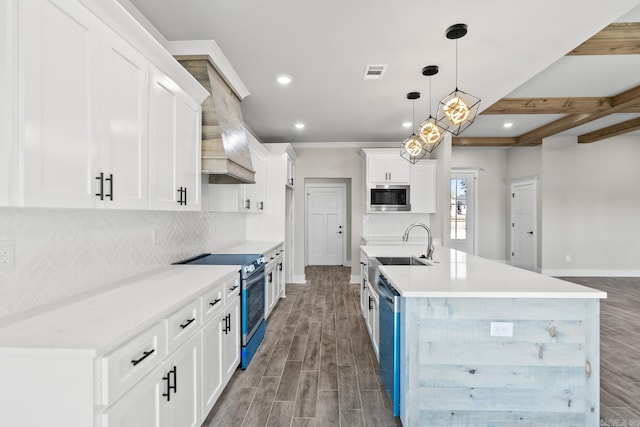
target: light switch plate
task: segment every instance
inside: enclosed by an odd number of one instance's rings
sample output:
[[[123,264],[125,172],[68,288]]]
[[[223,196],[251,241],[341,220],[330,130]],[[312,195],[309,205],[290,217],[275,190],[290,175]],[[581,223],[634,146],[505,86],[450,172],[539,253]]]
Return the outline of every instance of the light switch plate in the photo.
[[[513,337],[513,322],[491,322],[491,326],[490,335],[498,337]]]

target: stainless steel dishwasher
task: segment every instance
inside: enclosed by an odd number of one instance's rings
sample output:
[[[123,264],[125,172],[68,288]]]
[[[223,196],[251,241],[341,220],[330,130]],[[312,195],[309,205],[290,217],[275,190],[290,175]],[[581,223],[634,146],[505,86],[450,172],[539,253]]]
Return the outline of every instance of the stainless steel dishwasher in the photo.
[[[379,362],[380,376],[386,391],[392,402],[395,417],[400,415],[400,319],[399,294],[396,290],[381,273],[378,279],[379,307],[379,328],[380,332],[379,345]]]

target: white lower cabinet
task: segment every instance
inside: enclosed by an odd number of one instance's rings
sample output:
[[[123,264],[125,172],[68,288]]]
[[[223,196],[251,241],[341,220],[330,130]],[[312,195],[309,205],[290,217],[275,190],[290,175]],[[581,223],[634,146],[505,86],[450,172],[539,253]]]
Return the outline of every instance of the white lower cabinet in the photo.
[[[280,245],[263,255],[268,262],[265,268],[265,318],[269,316],[279,299],[285,297],[284,263],[284,254],[283,245]]]
[[[203,367],[202,371],[203,385],[202,408],[202,420],[204,420],[214,405],[228,381],[240,364],[240,336],[240,295],[236,293],[229,301],[223,312],[206,324],[201,333],[202,343]]]
[[[147,377],[135,386],[102,415],[102,427],[148,427],[172,426],[199,427],[201,419],[199,393],[200,387],[199,367],[201,350],[199,336],[196,335],[176,351],[172,357],[159,368],[155,370]]]
[[[361,307],[369,335],[373,345],[376,356],[379,357],[379,301],[377,293],[365,279],[361,286],[361,295],[360,299]]]
[[[164,279],[158,275],[142,284],[144,291],[137,290],[134,283],[89,298],[33,318],[37,328],[20,323],[0,331],[0,376],[8,387],[0,388],[0,426],[25,427],[44,425],[71,427],[200,427],[239,365],[241,344],[239,274],[227,266],[210,266],[227,268],[225,274],[213,282],[206,277],[198,280],[205,282],[184,302],[184,297],[176,296],[179,306],[163,306],[162,311],[144,310],[146,316],[140,316],[136,305],[128,304],[129,309],[118,310],[116,319],[106,308],[121,300],[141,301],[141,295],[148,295],[156,290],[159,283],[181,286],[170,270]],[[45,329],[43,336],[24,348],[24,336]],[[64,343],[61,347],[40,348],[37,343],[47,340]],[[123,342],[115,343],[109,338],[101,341],[105,329],[110,337],[129,337]],[[84,313],[88,319],[84,322],[73,322]],[[136,322],[151,325],[139,331]],[[39,410],[32,410],[35,401]],[[196,268],[190,274],[197,277]]]
[[[227,321],[223,330],[222,339],[222,368],[223,382],[226,384],[238,367],[240,363],[241,331],[240,328],[240,297],[238,296],[229,306],[227,310],[225,310]]]

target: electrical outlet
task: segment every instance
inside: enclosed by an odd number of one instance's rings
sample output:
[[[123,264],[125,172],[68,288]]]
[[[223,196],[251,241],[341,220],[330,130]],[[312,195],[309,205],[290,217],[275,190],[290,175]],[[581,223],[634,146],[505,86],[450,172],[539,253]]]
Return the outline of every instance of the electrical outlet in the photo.
[[[153,229],[152,232],[152,246],[158,246],[160,243],[160,234],[159,230],[155,229]]]
[[[513,322],[491,322],[491,326],[490,335],[500,337],[513,337]]]
[[[565,255],[565,261],[567,262],[571,262],[571,255]]]
[[[14,268],[15,260],[15,241],[0,241],[0,270],[10,270]]]

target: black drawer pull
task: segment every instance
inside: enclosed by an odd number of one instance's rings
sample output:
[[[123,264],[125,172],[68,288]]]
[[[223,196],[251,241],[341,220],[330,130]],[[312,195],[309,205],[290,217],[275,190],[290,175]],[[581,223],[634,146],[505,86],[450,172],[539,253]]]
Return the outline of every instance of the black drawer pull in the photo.
[[[230,288],[228,289],[231,291],[233,291],[239,287],[240,286],[236,285]]]
[[[100,182],[100,188],[99,193],[97,193],[94,195],[100,197],[100,200],[104,200],[104,173],[101,172],[100,175],[94,178]]]
[[[154,353],[155,349],[151,349],[153,350],[145,351],[143,352],[143,356],[140,358],[136,360],[131,360],[132,365],[135,366],[142,362],[144,360],[149,356]]]
[[[208,303],[212,306],[214,306],[221,301],[221,298],[218,298],[216,299],[212,302]]]
[[[180,328],[183,329],[187,328],[188,326],[196,320],[195,317],[190,319],[185,323],[180,325]]]

